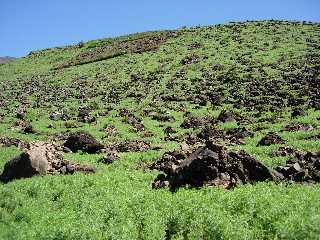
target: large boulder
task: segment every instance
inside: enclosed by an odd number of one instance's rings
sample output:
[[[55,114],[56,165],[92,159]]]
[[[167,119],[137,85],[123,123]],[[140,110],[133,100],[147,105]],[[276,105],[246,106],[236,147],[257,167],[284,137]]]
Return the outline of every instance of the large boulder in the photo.
[[[266,166],[243,151],[237,152],[228,152],[224,146],[208,141],[205,146],[199,148],[184,159],[183,159],[185,155],[175,153],[167,154],[162,158],[158,164],[158,166],[164,166],[164,171],[167,175],[160,174],[154,182],[152,187],[157,188],[169,185],[172,190],[184,185],[189,185],[195,187],[199,187],[206,185],[220,186],[227,189],[231,188],[238,185],[260,181],[271,180],[280,180],[281,177],[277,173]],[[172,163],[165,164],[164,160],[168,159]]]
[[[99,143],[92,135],[88,133],[83,131],[78,131],[80,132],[70,133],[64,145],[65,147],[69,149],[73,152],[76,152],[80,150],[84,152],[91,153],[95,153],[99,151],[104,148],[103,144]]]
[[[27,178],[38,175],[57,174],[63,174],[72,173],[76,171],[81,171],[86,173],[90,173],[95,172],[93,168],[89,166],[84,166],[64,160],[62,152],[54,145],[46,142],[38,141],[40,142],[32,142],[25,148],[21,154],[15,157],[10,160],[5,164],[4,169],[0,177],[0,181],[5,182],[5,183],[15,179]]]

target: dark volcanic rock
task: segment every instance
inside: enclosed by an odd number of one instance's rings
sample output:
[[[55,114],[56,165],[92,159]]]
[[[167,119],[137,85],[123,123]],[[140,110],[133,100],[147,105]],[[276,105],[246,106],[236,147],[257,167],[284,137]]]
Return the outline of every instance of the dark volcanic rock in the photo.
[[[181,125],[181,127],[186,129],[189,128],[197,128],[206,124],[211,123],[213,122],[213,118],[208,116],[209,117],[201,117],[195,116],[189,113],[187,113],[185,118]]]
[[[32,142],[24,151],[24,152],[17,156],[12,159],[5,164],[4,169],[0,177],[0,181],[7,183],[8,182],[15,179],[27,178],[38,175],[57,174],[71,174],[77,171],[81,171],[87,173],[92,173],[95,171],[93,167],[87,166],[82,166],[78,164],[63,160],[63,156],[61,152],[53,145],[49,143],[43,142]]]
[[[218,120],[222,122],[226,122],[235,120],[234,119],[234,116],[232,112],[228,110],[223,110],[225,111],[222,111],[219,115],[217,119]]]
[[[299,108],[294,108],[291,113],[291,117],[294,118],[299,116],[303,116],[306,115],[305,111],[303,109]]]
[[[141,120],[132,115],[130,117],[129,115],[126,119],[126,122],[133,126],[134,131],[138,132],[139,131],[144,131],[145,129],[143,124]]]
[[[295,156],[299,151],[289,147],[281,147],[276,150],[272,152],[272,156],[277,156],[275,157],[283,156],[281,157],[288,156]]]
[[[303,153],[299,152],[301,153],[296,153],[296,155],[293,159],[289,160],[285,166],[280,166],[275,168],[275,170],[282,174],[287,180],[295,181],[300,182],[308,182],[312,183],[320,181],[320,152],[316,153],[309,152]]]
[[[146,151],[150,149],[150,145],[144,141],[136,140],[134,141],[124,141],[113,144],[111,147],[112,148],[119,152],[141,152]]]
[[[90,109],[83,107],[81,108],[79,108],[78,119],[78,121],[86,123],[92,123],[96,121],[96,118],[93,116],[91,116],[90,111],[91,113]]]
[[[243,127],[244,128],[238,128],[230,129],[226,130],[224,134],[224,138],[232,143],[239,144],[244,144],[243,139],[247,137],[252,137],[254,134],[254,132],[247,129]]]
[[[155,120],[162,122],[167,122],[174,121],[175,119],[174,117],[168,114],[164,114],[156,113],[152,115],[152,119]]]
[[[0,137],[0,144],[2,144],[6,146],[7,147],[13,146],[18,147],[22,149],[28,148],[29,144],[26,142],[22,140],[14,138],[4,137]]]
[[[109,124],[104,127],[104,131],[109,135],[107,136],[117,136],[119,133],[118,129],[113,125],[111,124]]]
[[[22,108],[21,110],[21,108],[17,110],[16,114],[16,118],[21,119],[19,120],[24,120],[26,117],[26,110]]]
[[[66,142],[64,144],[65,147],[69,148],[72,152],[76,152],[80,150],[84,152],[91,153],[95,153],[99,151],[105,147],[100,143],[90,134],[86,132],[76,132],[74,133],[70,133],[68,137]]]
[[[170,152],[164,154],[161,159],[160,159],[152,164],[149,168],[165,172],[166,174],[170,174],[174,172],[177,167],[192,153],[191,149],[186,144],[182,144],[179,150],[177,150]]]
[[[284,129],[284,131],[308,131],[313,130],[313,126],[309,124],[296,124],[292,125],[287,125]]]
[[[99,160],[98,162],[106,164],[112,164],[114,162],[119,160],[120,159],[117,153],[115,152],[109,152],[106,154],[100,159]]]
[[[316,110],[320,110],[320,101],[311,101],[309,105],[311,107],[315,109]]]
[[[171,126],[167,126],[169,127],[164,128],[164,133],[168,134],[177,133],[177,131],[173,128]]]
[[[222,186],[224,188],[228,189],[241,184],[252,183],[257,181],[274,180],[280,180],[278,174],[244,152],[228,152],[224,146],[218,145],[208,141],[205,146],[199,148],[188,156],[182,152],[165,154],[161,160],[155,164],[155,168],[164,171],[167,175],[161,174],[154,180],[153,187],[156,188],[170,186],[171,190],[174,190],[179,187],[185,185],[189,185],[195,187],[200,187],[204,185]]]
[[[196,55],[189,55],[191,56],[187,56],[180,61],[180,62],[182,65],[186,65],[198,62],[200,59],[200,57]]]
[[[159,188],[167,186],[173,191],[182,186],[187,185],[194,187],[200,187],[205,185],[214,186],[218,186],[229,189],[239,185],[269,180],[278,182],[283,181],[308,182],[311,183],[320,182],[320,152],[316,153],[309,152],[303,153],[298,151],[294,151],[290,149],[281,149],[282,151],[289,152],[293,159],[287,161],[286,166],[279,166],[274,169],[269,168],[243,151],[238,152],[228,151],[224,146],[216,144],[209,140],[205,146],[199,148],[194,152],[188,150],[184,151],[180,150],[163,154],[162,158],[149,167],[163,172],[166,174],[159,174],[153,183],[153,188]]]
[[[222,138],[222,133],[218,129],[213,127],[209,125],[210,126],[205,126],[197,135],[198,138],[208,141],[210,139],[218,139]]]
[[[285,142],[278,134],[271,132],[270,131],[267,135],[260,140],[257,146],[269,146],[275,144],[284,144]]]
[[[35,133],[35,132],[32,125],[30,124],[28,124],[22,131],[24,132],[22,133],[30,134]]]

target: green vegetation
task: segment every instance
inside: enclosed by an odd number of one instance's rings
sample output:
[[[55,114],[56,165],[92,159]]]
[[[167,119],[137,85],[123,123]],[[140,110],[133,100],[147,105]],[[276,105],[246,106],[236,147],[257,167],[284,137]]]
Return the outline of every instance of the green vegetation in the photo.
[[[159,158],[166,152],[178,149],[181,143],[188,142],[188,135],[196,135],[208,126],[218,130],[223,135],[217,140],[233,150],[243,150],[271,167],[284,164],[290,156],[278,156],[273,153],[280,147],[284,146],[303,151],[320,152],[320,114],[319,106],[320,24],[277,21],[260,21],[165,31],[142,33],[111,39],[96,40],[72,46],[55,48],[32,52],[28,56],[0,65],[0,138],[9,137],[26,141],[43,140],[63,143],[55,137],[61,132],[85,130],[106,145],[127,140],[141,140],[151,145],[150,150],[118,152],[121,159],[107,166],[100,161],[104,154],[65,153],[66,159],[95,166],[98,172],[91,175],[80,174],[36,177],[13,181],[7,184],[0,183],[0,239],[222,239],[320,239],[320,184],[275,183],[267,182],[240,186],[232,190],[225,190],[215,187],[192,188],[187,186],[172,194],[167,188],[152,190],[152,182],[160,172],[147,168],[151,163]],[[18,147],[2,145],[0,140],[0,173],[6,161],[20,153]],[[257,146],[258,142],[269,132],[276,132],[286,143],[267,146]],[[254,135],[235,142],[224,136],[229,131],[242,128],[250,129]],[[223,110],[231,110],[234,119],[226,122],[217,120]],[[25,124],[31,124],[34,132],[24,133]],[[199,118],[199,123],[187,126],[192,117]],[[84,120],[80,115],[82,107],[89,112]],[[176,131],[170,133],[165,132],[169,126]],[[298,109],[301,113],[293,117],[292,112]],[[125,110],[131,114],[121,115]]]

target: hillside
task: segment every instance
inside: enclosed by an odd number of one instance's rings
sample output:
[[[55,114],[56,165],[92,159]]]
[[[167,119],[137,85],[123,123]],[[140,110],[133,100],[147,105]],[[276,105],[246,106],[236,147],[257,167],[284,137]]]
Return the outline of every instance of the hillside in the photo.
[[[320,158],[320,24],[305,22],[272,21],[258,21],[140,33],[120,37],[81,42],[75,45],[34,51],[26,56],[0,65],[0,173],[4,170],[6,162],[21,153],[24,146],[33,141],[51,142],[62,147],[64,159],[74,162],[75,169],[88,165],[93,168],[79,173],[62,175],[62,167],[56,173],[0,183],[0,239],[318,239],[320,219]],[[262,162],[256,169],[274,169],[283,174],[286,179],[276,183],[269,179],[257,182],[246,176],[226,187],[226,177],[212,180],[202,176],[200,184],[191,180],[204,174],[200,167],[192,177],[187,173],[172,177],[180,167],[185,169],[184,160],[194,160],[195,153],[203,160],[209,150],[214,152],[207,158],[217,160],[235,158]],[[80,131],[90,133],[97,141],[98,150],[74,148],[74,138],[68,146],[72,134]],[[95,174],[82,173],[94,169]],[[227,165],[227,172],[235,167]],[[208,144],[220,150],[216,152]]]
[[[0,64],[3,64],[7,62],[15,59],[15,58],[7,56],[3,57],[0,57]]]

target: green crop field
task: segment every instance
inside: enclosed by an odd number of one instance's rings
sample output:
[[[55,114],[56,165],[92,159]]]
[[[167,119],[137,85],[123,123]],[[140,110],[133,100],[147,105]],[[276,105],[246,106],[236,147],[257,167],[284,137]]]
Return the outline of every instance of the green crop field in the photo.
[[[20,154],[22,150],[15,145],[4,143],[9,138],[25,142],[46,141],[62,145],[61,133],[87,131],[105,146],[124,145],[116,150],[117,160],[108,165],[102,160],[108,152],[87,153],[83,151],[63,153],[65,159],[94,167],[97,171],[92,174],[53,175],[37,176],[0,183],[0,240],[37,239],[260,239],[320,239],[320,183],[284,181],[280,183],[269,181],[241,185],[229,190],[207,184],[200,187],[185,185],[172,192],[168,187],[153,189],[152,184],[160,172],[149,167],[166,153],[180,148],[180,144],[187,144],[192,148],[203,145],[205,140],[199,136],[213,128],[220,135],[213,140],[231,151],[244,151],[271,168],[283,165],[290,159],[289,155],[276,154],[277,150],[284,147],[303,152],[320,153],[320,24],[305,22],[267,21],[255,21],[203,27],[183,28],[176,30],[139,33],[126,36],[82,42],[76,45],[35,51],[26,56],[0,65],[0,174],[8,160]],[[262,147],[258,143],[268,132],[274,132],[283,139],[281,143]],[[252,134],[246,137],[229,137],[232,132],[243,128],[250,130]],[[224,111],[232,112],[233,117],[224,122],[219,118]],[[85,120],[80,113],[84,108],[86,113]],[[133,143],[133,148],[123,149]]]

